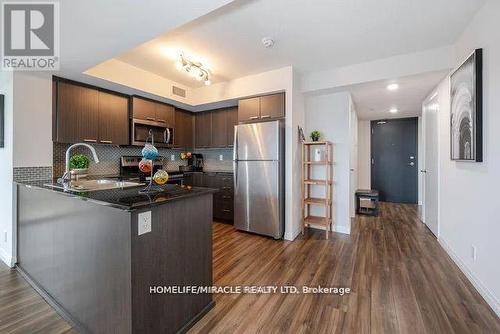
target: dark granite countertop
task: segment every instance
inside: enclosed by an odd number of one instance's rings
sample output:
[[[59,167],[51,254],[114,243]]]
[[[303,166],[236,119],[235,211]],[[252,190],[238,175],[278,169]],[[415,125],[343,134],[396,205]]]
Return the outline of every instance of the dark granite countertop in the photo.
[[[24,181],[16,183],[24,186],[56,192],[62,195],[77,198],[120,209],[129,211],[146,208],[163,204],[176,200],[182,200],[191,197],[203,195],[217,192],[217,189],[197,187],[183,186],[172,184],[168,184],[160,187],[161,191],[148,194],[140,194],[139,190],[144,189],[144,185],[134,187],[84,192],[73,192],[47,186],[47,184],[52,184],[58,182],[55,180],[39,180],[35,181]]]

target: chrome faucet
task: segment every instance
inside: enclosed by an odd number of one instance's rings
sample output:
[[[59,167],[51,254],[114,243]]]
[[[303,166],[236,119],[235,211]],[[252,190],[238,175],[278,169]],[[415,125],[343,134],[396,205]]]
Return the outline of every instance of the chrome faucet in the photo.
[[[65,172],[62,177],[58,179],[58,183],[65,183],[68,179],[71,180],[69,166],[70,156],[70,152],[73,148],[81,146],[87,147],[91,152],[95,163],[99,163],[99,160],[97,154],[95,150],[91,145],[84,143],[77,143],[68,147],[66,151],[65,158]]]

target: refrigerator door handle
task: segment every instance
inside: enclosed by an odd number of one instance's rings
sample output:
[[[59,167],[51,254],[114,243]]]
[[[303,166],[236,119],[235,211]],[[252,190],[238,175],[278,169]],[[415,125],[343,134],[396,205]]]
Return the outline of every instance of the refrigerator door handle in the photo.
[[[237,160],[237,156],[238,146],[237,148],[238,142],[237,137],[238,131],[238,127],[236,124],[234,127],[234,131],[233,148],[233,160],[235,161]]]
[[[234,188],[236,191],[237,187],[238,172],[237,167],[237,160],[238,142],[237,138],[238,132],[238,127],[236,124],[234,127],[233,152],[233,165],[234,177],[233,175],[234,183]]]

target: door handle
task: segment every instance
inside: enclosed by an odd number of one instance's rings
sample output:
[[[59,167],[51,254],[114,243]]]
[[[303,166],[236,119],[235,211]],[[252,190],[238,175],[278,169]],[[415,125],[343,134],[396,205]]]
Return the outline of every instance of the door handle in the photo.
[[[164,132],[164,141],[167,145],[170,141],[170,137],[171,135],[170,133],[170,129],[168,128],[166,128]]]
[[[409,165],[409,166],[413,166],[412,167],[416,164],[414,162],[410,162]]]
[[[427,170],[423,169],[424,170],[420,170],[421,173],[427,173]]]
[[[259,116],[253,116],[248,119],[253,120],[260,118],[259,117]]]
[[[106,144],[111,144],[114,143],[110,140],[102,140],[99,142]]]
[[[262,119],[271,118],[271,116],[269,115],[262,115],[261,117]]]
[[[90,142],[95,143],[98,141],[95,139],[83,139],[84,142]]]

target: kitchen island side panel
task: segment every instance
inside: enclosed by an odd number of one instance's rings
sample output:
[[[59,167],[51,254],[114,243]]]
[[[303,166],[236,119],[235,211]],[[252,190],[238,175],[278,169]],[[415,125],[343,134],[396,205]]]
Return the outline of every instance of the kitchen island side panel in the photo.
[[[131,271],[130,212],[70,197],[51,191],[18,185],[18,266],[38,287],[44,290],[71,318],[82,332],[103,333],[131,333]]]
[[[138,235],[138,214],[146,210],[139,211],[132,214],[132,277],[133,333],[173,333],[182,332],[191,326],[194,322],[214,305],[211,294],[150,294],[150,287],[161,286],[212,286],[212,206],[213,194],[208,194],[190,198],[185,200],[175,201],[151,208],[151,231],[144,234]]]

